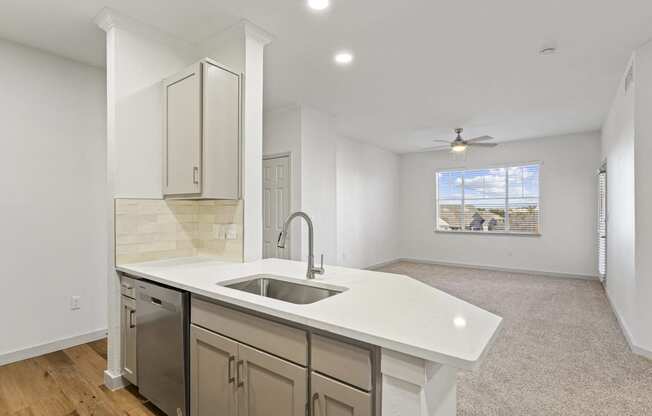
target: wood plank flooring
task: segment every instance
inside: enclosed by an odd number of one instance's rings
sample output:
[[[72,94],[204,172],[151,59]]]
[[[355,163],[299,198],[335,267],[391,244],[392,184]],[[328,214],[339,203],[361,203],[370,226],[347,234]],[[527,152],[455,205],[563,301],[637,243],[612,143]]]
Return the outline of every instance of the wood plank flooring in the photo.
[[[131,386],[117,391],[110,391],[103,384],[103,373],[106,368],[106,340],[101,340],[0,367],[0,416],[165,416],[155,408]]]

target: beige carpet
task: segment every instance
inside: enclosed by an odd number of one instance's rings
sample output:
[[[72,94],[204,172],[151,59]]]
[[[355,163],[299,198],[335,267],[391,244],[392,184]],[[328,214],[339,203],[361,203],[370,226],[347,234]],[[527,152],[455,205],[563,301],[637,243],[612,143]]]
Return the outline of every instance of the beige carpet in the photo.
[[[474,372],[462,373],[458,376],[458,416],[562,415],[566,416],[585,415],[652,415],[652,362],[631,353],[614,317],[600,282],[417,264],[403,262],[384,267],[382,271],[405,274],[499,315],[504,318],[503,327],[480,369]]]

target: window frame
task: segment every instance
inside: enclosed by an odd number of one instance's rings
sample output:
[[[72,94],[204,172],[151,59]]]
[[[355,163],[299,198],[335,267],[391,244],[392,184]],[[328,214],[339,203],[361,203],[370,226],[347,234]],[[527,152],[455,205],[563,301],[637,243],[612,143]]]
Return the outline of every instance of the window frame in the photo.
[[[543,232],[543,216],[542,201],[543,197],[542,188],[542,179],[543,161],[530,161],[528,162],[506,163],[487,165],[481,165],[481,167],[469,166],[440,169],[435,169],[435,206],[434,229],[434,233],[451,234],[465,234],[486,235],[509,236],[536,237],[541,237]],[[493,231],[457,230],[443,230],[439,229],[439,187],[439,174],[449,172],[464,172],[477,170],[502,168],[506,169],[506,181],[508,177],[508,168],[513,167],[529,166],[527,165],[538,165],[539,173],[538,206],[539,210],[538,221],[538,232],[534,233],[529,232],[507,231]],[[505,205],[505,219],[508,220],[508,216],[507,207],[509,199],[509,186],[506,186]],[[464,187],[462,187],[462,203],[464,200]]]

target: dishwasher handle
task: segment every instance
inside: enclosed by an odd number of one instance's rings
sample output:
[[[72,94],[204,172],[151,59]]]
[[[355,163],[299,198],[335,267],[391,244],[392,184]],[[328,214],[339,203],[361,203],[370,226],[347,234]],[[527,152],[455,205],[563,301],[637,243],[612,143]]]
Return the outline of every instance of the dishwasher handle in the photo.
[[[151,294],[141,292],[139,296],[140,300],[146,305],[151,306],[155,308],[161,308],[174,313],[178,312],[182,305],[177,305],[173,303],[166,299],[150,295]]]

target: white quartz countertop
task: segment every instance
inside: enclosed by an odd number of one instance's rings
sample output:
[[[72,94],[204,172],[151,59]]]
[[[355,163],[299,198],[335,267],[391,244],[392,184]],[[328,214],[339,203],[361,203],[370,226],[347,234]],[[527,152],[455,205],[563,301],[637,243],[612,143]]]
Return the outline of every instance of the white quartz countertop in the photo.
[[[331,266],[326,266],[326,272],[310,282],[346,288],[344,292],[312,304],[300,305],[260,296],[222,286],[218,283],[258,274],[270,274],[305,280],[306,263],[277,259],[268,259],[247,263],[227,263],[204,257],[192,257],[117,266],[118,271],[174,287],[223,302],[365,342],[412,356],[462,369],[473,369],[480,363],[501,324],[502,318],[404,275]]]

